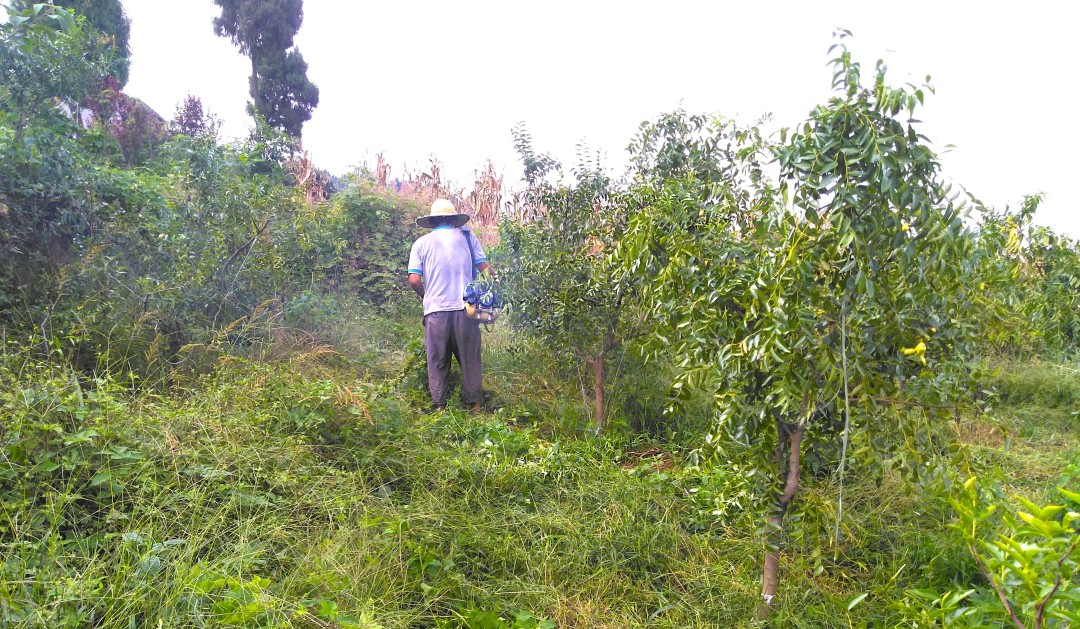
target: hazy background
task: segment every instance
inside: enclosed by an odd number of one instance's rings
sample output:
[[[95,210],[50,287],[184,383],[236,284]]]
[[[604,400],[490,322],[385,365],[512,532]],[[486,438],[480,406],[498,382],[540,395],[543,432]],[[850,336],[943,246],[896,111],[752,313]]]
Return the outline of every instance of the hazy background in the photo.
[[[625,164],[624,149],[641,121],[681,106],[692,113],[719,113],[749,123],[770,112],[777,126],[796,124],[829,95],[828,51],[836,26],[854,31],[849,44],[869,78],[878,57],[887,59],[890,83],[921,82],[929,73],[937,90],[919,116],[923,129],[941,152],[946,175],[991,205],[1016,204],[1027,193],[1044,192],[1048,195],[1037,221],[1080,237],[1080,219],[1073,210],[1074,166],[1080,143],[1075,115],[1079,53],[1075,31],[1080,13],[1070,2],[1023,2],[994,7],[989,3],[945,2],[661,2],[359,2],[308,0],[297,43],[309,65],[308,77],[320,87],[322,101],[304,130],[304,143],[318,165],[338,174],[384,151],[395,176],[425,168],[432,154],[444,164],[443,173],[462,186],[471,186],[473,173],[491,159],[512,185],[520,174],[509,131],[516,121],[526,121],[538,150],[550,152],[568,166],[576,162],[575,145],[584,142],[618,173]],[[182,97],[191,92],[224,121],[225,137],[245,136],[250,120],[244,111],[250,65],[227,40],[213,35],[211,20],[219,12],[210,0],[186,0],[184,10],[158,0],[123,0],[131,21],[132,68],[126,92],[141,98],[169,119]]]

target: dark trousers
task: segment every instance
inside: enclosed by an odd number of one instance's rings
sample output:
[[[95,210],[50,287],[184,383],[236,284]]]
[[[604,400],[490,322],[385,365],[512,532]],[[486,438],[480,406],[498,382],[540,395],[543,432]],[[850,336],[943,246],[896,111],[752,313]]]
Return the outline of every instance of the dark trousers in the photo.
[[[469,405],[482,401],[481,344],[480,321],[468,318],[463,310],[428,313],[423,320],[429,384],[433,405],[439,407],[446,405],[448,390],[448,379],[452,356],[456,357],[462,372],[463,392],[464,401]]]

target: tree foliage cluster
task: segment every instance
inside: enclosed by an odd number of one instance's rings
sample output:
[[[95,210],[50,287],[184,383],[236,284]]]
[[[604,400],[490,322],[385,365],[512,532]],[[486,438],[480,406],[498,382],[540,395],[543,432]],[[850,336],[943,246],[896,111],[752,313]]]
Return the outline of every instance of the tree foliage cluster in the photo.
[[[1074,352],[1080,342],[1080,246],[1075,239],[1055,233],[1048,227],[1036,225],[1033,220],[1042,195],[1032,195],[1016,210],[987,208],[977,203],[980,219],[971,261],[972,273],[969,285],[974,289],[972,298],[982,320],[978,333],[978,342],[983,351],[1018,357],[1051,356]]]
[[[500,233],[502,248],[507,252],[503,275],[509,293],[513,295],[517,324],[529,333],[553,340],[562,354],[578,361],[588,370],[592,393],[591,416],[597,432],[603,425],[608,410],[605,401],[605,368],[619,352],[625,339],[642,326],[642,317],[630,307],[633,291],[638,290],[631,275],[616,272],[608,254],[625,232],[626,215],[613,182],[594,161],[583,159],[573,171],[571,184],[554,186],[547,177],[562,168],[548,156],[534,156],[528,132],[519,127],[515,130],[517,146],[525,167],[525,175],[530,184],[525,202],[543,208],[545,213],[541,229],[530,223],[503,222]]]
[[[77,15],[85,16],[89,25],[103,35],[112,54],[112,59],[108,70],[121,88],[127,83],[130,69],[130,21],[125,12],[120,0],[54,0],[52,4],[71,10]]]
[[[4,263],[0,275],[0,305],[6,312],[17,306],[17,291],[41,299],[42,279],[52,259],[62,263],[71,259],[71,243],[95,230],[89,215],[110,213],[111,178],[99,175],[97,165],[87,158],[75,137],[82,133],[61,107],[72,112],[96,89],[98,80],[106,72],[110,56],[84,21],[77,21],[70,13],[39,4],[22,10],[11,9],[7,22],[0,26],[0,173],[0,249]],[[86,133],[84,143],[104,142],[100,133]]]

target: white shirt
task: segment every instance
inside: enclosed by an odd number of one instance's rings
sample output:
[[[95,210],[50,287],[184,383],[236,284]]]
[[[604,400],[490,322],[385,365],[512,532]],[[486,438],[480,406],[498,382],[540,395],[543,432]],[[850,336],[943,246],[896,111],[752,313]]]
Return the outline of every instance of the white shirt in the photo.
[[[424,283],[423,311],[425,315],[434,312],[459,310],[464,308],[464,291],[473,278],[474,266],[486,261],[486,255],[478,239],[469,230],[447,226],[440,226],[415,241],[412,247],[407,272],[422,275]]]

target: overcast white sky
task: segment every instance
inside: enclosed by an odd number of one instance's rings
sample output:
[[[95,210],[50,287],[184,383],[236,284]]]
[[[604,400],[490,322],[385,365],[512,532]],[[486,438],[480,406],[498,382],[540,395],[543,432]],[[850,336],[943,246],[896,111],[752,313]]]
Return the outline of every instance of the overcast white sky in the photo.
[[[641,121],[681,106],[693,113],[718,113],[750,123],[768,111],[783,126],[795,125],[830,94],[826,51],[836,26],[854,31],[850,46],[869,74],[879,56],[888,61],[890,84],[921,80],[929,73],[937,91],[920,115],[922,130],[942,152],[949,143],[957,147],[941,156],[946,175],[990,205],[1017,204],[1026,193],[1044,192],[1047,196],[1037,221],[1080,237],[1080,219],[1073,193],[1080,134],[1077,122],[1080,7],[1071,2],[828,2],[611,2],[590,0],[530,2],[457,2],[308,0],[297,43],[309,65],[309,76],[320,88],[322,101],[304,130],[304,143],[318,165],[338,174],[384,150],[397,176],[407,164],[414,172],[435,155],[447,174],[464,188],[489,157],[510,181],[520,174],[509,131],[517,121],[526,121],[537,148],[572,166],[578,142],[603,152],[611,167],[622,168],[626,147]],[[185,10],[160,0],[123,0],[132,23],[132,70],[126,92],[141,98],[169,119],[182,97],[191,92],[224,121],[226,137],[244,136],[250,123],[244,110],[250,65],[227,40],[213,36],[211,21],[218,9],[210,0],[184,0]]]

